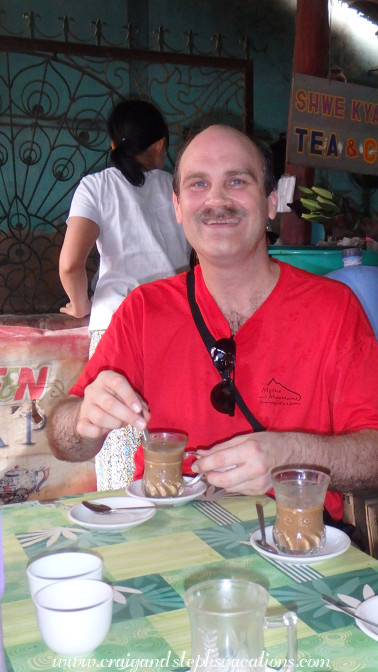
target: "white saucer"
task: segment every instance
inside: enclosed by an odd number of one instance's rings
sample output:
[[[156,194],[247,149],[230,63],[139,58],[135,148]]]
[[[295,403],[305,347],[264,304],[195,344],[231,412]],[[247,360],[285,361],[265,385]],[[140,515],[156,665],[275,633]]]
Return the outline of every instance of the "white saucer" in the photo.
[[[182,505],[192,500],[197,498],[205,492],[207,488],[207,484],[201,480],[196,483],[192,486],[186,486],[184,489],[182,494],[175,497],[163,497],[159,498],[151,497],[147,497],[142,493],[141,484],[141,478],[140,480],[134,481],[126,487],[126,492],[131,496],[137,499],[142,499],[160,507],[175,506]],[[185,482],[189,481],[191,477],[184,477]]]
[[[366,634],[370,637],[378,641],[378,594],[360,603],[355,610],[355,615],[365,618],[372,621],[377,621],[377,626],[375,627],[362,622],[356,617],[356,623],[359,628]]]
[[[251,546],[262,555],[281,562],[292,563],[299,563],[304,564],[313,563],[329,559],[337,556],[345,552],[349,547],[351,542],[349,537],[342,531],[336,528],[330,526],[326,526],[326,541],[324,546],[316,554],[304,556],[300,555],[287,555],[280,552],[276,555],[264,549],[257,545],[256,539],[261,539],[261,534],[260,529],[255,530],[251,535],[250,540]],[[275,546],[272,536],[273,525],[266,528],[266,540],[270,545]]]
[[[72,507],[68,513],[70,520],[86,528],[100,530],[118,530],[133,526],[139,525],[154,516],[156,512],[156,507],[152,504],[147,503],[143,506],[148,506],[148,509],[144,508],[140,510],[122,511],[115,513],[102,514],[96,513],[88,509],[81,502]],[[106,504],[113,508],[124,507],[135,507],[140,506],[140,502],[130,497],[108,497],[104,498],[96,498],[94,502]]]

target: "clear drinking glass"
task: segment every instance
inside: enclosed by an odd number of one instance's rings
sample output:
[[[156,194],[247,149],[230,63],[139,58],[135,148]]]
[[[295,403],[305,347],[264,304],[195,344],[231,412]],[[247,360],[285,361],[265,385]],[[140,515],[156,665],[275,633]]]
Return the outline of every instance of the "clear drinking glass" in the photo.
[[[144,472],[141,487],[143,494],[147,497],[159,498],[180,496],[184,489],[185,485],[190,484],[192,485],[201,478],[201,474],[192,478],[189,482],[185,482],[182,475],[182,463],[185,458],[190,455],[194,455],[198,457],[195,451],[185,451],[188,439],[187,435],[177,432],[149,432],[148,438],[141,438],[144,456]]]
[[[242,579],[225,578],[205,581],[192,586],[184,593],[184,601],[190,617],[191,633],[191,649],[192,671],[201,669],[201,672],[212,672],[216,669],[235,672],[243,672],[247,669],[265,671],[267,663],[264,645],[264,628],[286,626],[288,647],[285,665],[276,672],[287,672],[295,668],[297,653],[296,626],[297,620],[296,613],[288,612],[277,618],[265,617],[269,596],[267,592],[262,586]]]
[[[272,480],[275,492],[276,504],[276,516],[272,533],[274,542],[280,552],[291,555],[309,555],[317,553],[325,543],[326,533],[323,517],[323,509],[325,496],[330,480],[329,475],[321,470],[302,468],[278,468],[272,471]]]

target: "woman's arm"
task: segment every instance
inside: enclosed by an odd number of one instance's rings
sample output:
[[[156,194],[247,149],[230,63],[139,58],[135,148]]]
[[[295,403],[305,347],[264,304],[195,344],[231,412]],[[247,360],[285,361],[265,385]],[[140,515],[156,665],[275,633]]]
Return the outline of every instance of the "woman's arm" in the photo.
[[[86,269],[86,262],[89,254],[99,235],[99,229],[96,223],[89,219],[79,216],[71,216],[68,221],[66,233],[59,260],[59,271],[60,279],[64,289],[69,297],[69,301],[66,306],[61,308],[60,312],[79,318],[89,315],[91,308],[91,302],[88,297],[88,281]]]

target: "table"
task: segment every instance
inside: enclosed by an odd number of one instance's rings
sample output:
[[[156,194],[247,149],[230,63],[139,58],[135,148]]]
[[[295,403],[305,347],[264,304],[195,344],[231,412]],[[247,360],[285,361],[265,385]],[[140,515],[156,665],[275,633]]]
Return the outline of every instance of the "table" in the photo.
[[[254,497],[231,497],[210,487],[201,499],[176,507],[158,509],[155,516],[141,525],[113,532],[89,530],[71,522],[66,512],[85,496],[65,497],[51,503],[30,502],[5,506],[1,510],[5,580],[5,588],[2,603],[3,634],[7,672],[52,670],[68,666],[66,661],[60,660],[45,646],[40,637],[28,588],[25,568],[30,559],[44,552],[71,548],[92,549],[104,557],[104,578],[114,584],[115,596],[112,626],[106,639],[96,651],[87,668],[125,669],[135,672],[132,661],[138,661],[138,672],[158,672],[184,669],[190,656],[190,634],[188,617],[182,598],[185,589],[196,582],[214,577],[235,576],[261,583],[270,593],[269,614],[294,609],[298,615],[298,647],[302,670],[326,669],[336,672],[376,672],[378,668],[378,643],[362,632],[348,616],[327,608],[320,597],[322,593],[349,595],[361,601],[370,594],[378,594],[378,561],[352,546],[344,554],[328,560],[294,567],[268,560],[255,551],[248,543],[250,532],[258,526]],[[284,657],[286,649],[284,628],[266,631],[264,652],[271,658]],[[275,512],[275,501],[262,497],[267,525],[273,523]],[[99,497],[99,492],[84,498]],[[119,491],[105,495],[125,494]]]

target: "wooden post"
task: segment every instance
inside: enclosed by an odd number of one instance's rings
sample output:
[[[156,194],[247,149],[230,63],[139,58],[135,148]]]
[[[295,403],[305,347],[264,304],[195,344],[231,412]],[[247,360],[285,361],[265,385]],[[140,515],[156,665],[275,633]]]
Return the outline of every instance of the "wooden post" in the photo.
[[[328,0],[297,0],[296,26],[292,75],[298,73],[321,77],[326,77],[328,70],[329,46],[330,35],[328,9]],[[304,245],[310,243],[311,231],[311,223],[303,219],[299,219],[295,213],[281,213],[280,237],[283,245]],[[313,186],[315,177],[315,169],[310,167],[290,164],[286,163],[285,172],[296,177],[296,183],[305,186]],[[298,198],[297,190],[293,198]]]

